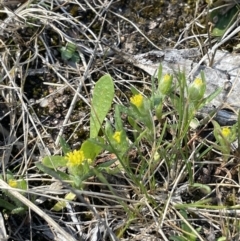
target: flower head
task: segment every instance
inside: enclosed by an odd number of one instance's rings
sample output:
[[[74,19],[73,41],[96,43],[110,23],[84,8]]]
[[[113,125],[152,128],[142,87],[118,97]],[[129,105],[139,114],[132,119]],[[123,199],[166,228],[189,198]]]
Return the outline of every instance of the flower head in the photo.
[[[13,179],[10,179],[8,182],[9,186],[13,188],[16,188],[18,185],[17,181]]]
[[[141,94],[138,94],[134,95],[134,96],[130,98],[130,102],[138,108],[140,108],[143,104],[143,96]]]
[[[65,158],[68,160],[67,165],[67,166],[72,167],[82,165],[84,162],[85,159],[86,161],[83,151],[79,150],[75,150],[72,152],[70,152],[66,154]]]
[[[204,96],[204,95],[206,88],[206,83],[200,78],[196,78],[190,86],[189,89],[189,99],[194,102],[197,102],[201,100]]]
[[[163,78],[160,80],[159,85],[159,89],[161,93],[161,94],[165,95],[168,94],[168,93],[171,89],[172,83],[172,79],[173,79],[171,75],[167,74],[165,74]]]
[[[201,78],[196,78],[193,83],[193,84],[196,88],[200,88],[203,84],[203,82]]]
[[[121,139],[121,132],[120,131],[116,131],[113,136],[113,139],[118,143],[120,143]]]
[[[163,78],[164,83],[165,82],[169,82],[171,80],[171,76],[169,74],[165,74]]]
[[[230,128],[226,127],[224,127],[221,129],[221,133],[223,137],[228,138],[230,137],[231,133],[231,132]]]

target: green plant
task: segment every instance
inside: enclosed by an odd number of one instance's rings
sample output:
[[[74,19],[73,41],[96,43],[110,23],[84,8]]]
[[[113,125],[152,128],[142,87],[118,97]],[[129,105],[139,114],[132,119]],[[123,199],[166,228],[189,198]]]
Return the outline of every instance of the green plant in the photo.
[[[224,160],[226,161],[228,159],[229,155],[231,152],[231,143],[233,143],[237,138],[237,124],[234,125],[230,127],[224,126],[225,127],[220,127],[220,125],[215,121],[213,121],[214,127],[214,137],[215,137],[217,142],[214,145],[214,147],[218,150],[220,150],[223,155]]]
[[[3,194],[1,199],[0,197],[0,207],[4,208],[6,210],[4,211],[9,211],[13,214],[21,214],[25,212],[26,211],[26,207],[16,198],[10,194],[8,190],[3,190],[5,189],[2,190]],[[20,178],[16,179],[13,174],[12,172],[8,171],[6,173],[6,181],[11,188],[15,188],[21,190],[27,190],[27,183],[24,179]],[[3,175],[0,175],[0,177],[3,181]],[[24,192],[21,193],[24,195]]]
[[[63,155],[45,157],[42,162],[36,164],[39,169],[52,176],[71,184],[74,189],[85,189],[84,183],[88,178],[95,176],[109,189],[113,196],[115,201],[119,202],[128,215],[127,225],[122,225],[117,232],[122,236],[125,231],[136,219],[141,213],[146,203],[154,209],[164,221],[166,210],[170,208],[168,198],[162,206],[158,204],[155,197],[158,193],[159,178],[156,174],[160,169],[165,171],[163,179],[166,183],[166,188],[177,185],[183,180],[187,181],[190,189],[199,190],[207,196],[211,191],[211,187],[195,182],[193,170],[194,166],[190,158],[192,151],[190,144],[190,134],[193,130],[191,126],[195,119],[195,113],[220,93],[221,89],[217,90],[209,96],[205,96],[206,82],[203,72],[188,86],[185,74],[180,71],[174,75],[164,74],[160,65],[157,75],[157,80],[152,77],[152,94],[148,97],[135,88],[131,89],[132,94],[129,99],[129,103],[112,105],[114,94],[114,85],[110,76],[106,75],[99,79],[94,88],[92,101],[90,123],[90,138],[84,141],[79,150],[72,150],[62,137],[60,142]],[[181,237],[172,236],[171,240],[190,240],[194,241],[199,237],[198,230],[194,229],[188,221],[188,208],[201,208],[206,207],[215,209],[220,207],[211,205],[211,198],[189,204],[182,204],[172,205],[181,219]],[[144,197],[145,202],[140,201],[131,206],[117,196],[112,185],[106,178],[106,174],[111,175],[119,175],[126,178],[138,195]],[[233,140],[233,135],[226,135],[222,128],[214,124],[216,137],[219,147],[227,149]],[[62,210],[68,201],[76,199],[76,195],[70,192],[65,197],[65,201],[60,201],[52,208],[56,211]],[[100,164],[95,164],[101,152],[106,152],[112,155],[110,159]],[[201,154],[203,144],[199,144],[194,151],[200,158],[212,149],[211,147]],[[114,114],[114,120],[110,122],[106,117],[112,107]],[[137,162],[133,161],[129,155],[136,152]],[[60,171],[58,167],[65,167],[67,172]]]
[[[196,241],[197,239],[195,232],[198,232],[202,229],[201,228],[200,226],[197,230],[193,230],[195,231],[194,233],[193,231],[190,224],[187,222],[188,216],[187,212],[183,209],[182,208],[179,212],[180,215],[183,221],[181,221],[181,227],[183,235],[181,236],[172,236],[171,235],[170,240],[177,241]]]
[[[77,63],[80,61],[79,53],[77,51],[77,46],[74,44],[69,42],[65,44],[67,45],[66,46],[61,48],[60,50],[61,54],[61,58],[66,61],[78,62]]]
[[[103,76],[96,84],[93,94],[90,123],[90,139],[85,141],[79,150],[72,151],[65,141],[61,138],[61,147],[65,156],[49,156],[44,158],[42,164],[36,164],[40,169],[52,175],[55,175],[65,180],[72,181],[74,187],[81,188],[82,182],[91,176],[98,173],[103,168],[109,172],[109,166],[117,160],[121,163],[113,172],[120,171],[122,167],[135,184],[141,186],[142,180],[148,181],[153,188],[155,181],[152,173],[158,164],[159,158],[164,156],[167,151],[170,155],[166,158],[170,169],[175,165],[174,160],[176,153],[175,151],[178,147],[180,154],[184,142],[187,143],[186,137],[191,123],[194,118],[195,112],[217,95],[219,90],[204,99],[206,83],[203,73],[201,78],[197,78],[190,86],[187,85],[185,75],[179,72],[177,76],[177,82],[173,83],[173,76],[168,74],[163,76],[161,65],[158,70],[158,85],[152,84],[152,94],[150,98],[144,97],[138,90],[132,89],[133,96],[130,99],[130,106],[116,104],[114,110],[114,129],[108,120],[102,128],[102,124],[111,106],[114,94],[112,78],[108,75]],[[172,107],[179,119],[178,123],[168,126],[166,122],[163,125],[162,134],[157,138],[156,127],[154,121],[154,112],[159,122],[164,120],[168,113],[163,113],[164,101],[168,98]],[[140,151],[142,142],[153,149],[149,159],[141,158],[137,172],[136,174],[131,167],[127,153],[131,150],[135,149]],[[117,158],[106,164],[93,167],[94,161],[98,155],[103,149],[115,154]],[[128,118],[126,118],[132,129],[133,139],[129,139],[125,130],[122,118],[123,113]],[[171,128],[176,135],[172,143],[167,143],[163,138],[167,129]],[[68,175],[57,170],[58,167],[68,167]],[[101,127],[105,138],[97,136]],[[191,169],[191,164],[187,163],[189,174]],[[178,94],[172,90],[178,90]],[[174,152],[168,152],[171,148]],[[144,191],[143,185],[141,190]]]
[[[69,180],[73,182],[72,185],[75,187],[80,188],[83,181],[93,174],[91,171],[94,161],[98,154],[102,151],[102,147],[100,147],[99,143],[102,143],[102,139],[98,137],[98,133],[101,127],[101,125],[109,109],[110,109],[114,93],[113,85],[111,77],[108,75],[106,75],[99,79],[99,80],[96,84],[93,95],[93,102],[91,111],[90,130],[90,139],[83,142],[80,149],[71,151],[71,149],[62,137],[60,143],[64,156],[59,155],[49,156],[45,157],[42,161],[42,164],[38,163],[37,167],[51,175],[55,175],[61,179],[65,180]],[[63,172],[56,170],[60,167],[68,167],[68,175]],[[91,140],[92,137],[97,139],[94,141],[98,141],[98,145]],[[102,94],[103,89],[105,94],[103,96]],[[105,95],[109,97],[106,98]]]
[[[98,133],[101,127],[101,125],[107,113],[111,106],[114,93],[113,83],[111,78],[109,75],[105,75],[97,82],[94,90],[93,97],[91,113],[90,128],[90,137],[93,138],[94,137],[98,144],[99,145],[95,144],[91,139],[84,141],[81,146],[80,150],[72,150],[62,137],[60,140],[60,143],[64,156],[58,155],[50,156],[46,156],[42,161],[42,163],[37,163],[36,166],[41,170],[46,173],[59,179],[67,181],[71,183],[73,187],[81,189],[83,181],[92,176],[95,175],[93,168],[94,161],[98,154],[102,151],[102,147],[99,144],[103,140],[99,137],[98,139]],[[58,202],[55,206],[54,210],[58,210],[66,206],[64,202]],[[60,167],[67,167],[68,171],[68,174],[58,170],[56,170]],[[75,197],[75,195],[68,194],[65,198],[69,201],[69,197],[72,201]],[[107,166],[105,163],[105,169],[113,163],[110,161]],[[103,165],[99,165],[98,168],[101,169]],[[101,94],[104,90],[105,95]]]

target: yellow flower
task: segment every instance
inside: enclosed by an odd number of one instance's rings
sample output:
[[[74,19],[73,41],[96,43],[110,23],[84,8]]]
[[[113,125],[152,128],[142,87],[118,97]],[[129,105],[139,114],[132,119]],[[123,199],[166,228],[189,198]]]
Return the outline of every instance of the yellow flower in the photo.
[[[121,132],[120,131],[116,131],[113,136],[113,139],[118,143],[120,143],[121,139]]]
[[[10,179],[8,182],[9,186],[13,188],[16,188],[17,186],[17,181],[13,179]]]
[[[221,131],[222,136],[226,138],[227,138],[231,135],[231,131],[230,128],[227,127],[223,127]]]
[[[194,84],[196,88],[200,88],[203,84],[203,82],[201,78],[196,78],[193,83],[193,86]]]
[[[171,80],[171,76],[169,74],[165,74],[163,78],[164,83],[165,82],[169,82]]]
[[[79,151],[75,150],[72,152],[70,152],[66,154],[65,158],[68,160],[67,165],[67,166],[71,167],[76,166],[78,166],[84,163],[84,160],[86,160],[84,155],[83,151],[77,150]]]
[[[138,108],[140,108],[143,104],[143,96],[141,94],[138,94],[134,95],[134,96],[130,98],[130,102]]]

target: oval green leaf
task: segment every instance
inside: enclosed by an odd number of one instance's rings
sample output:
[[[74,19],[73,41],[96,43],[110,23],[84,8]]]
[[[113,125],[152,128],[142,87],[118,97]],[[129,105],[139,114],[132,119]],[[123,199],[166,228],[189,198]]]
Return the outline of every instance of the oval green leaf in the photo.
[[[214,18],[218,20],[217,21],[212,31],[212,35],[218,37],[222,37],[226,31],[236,19],[238,15],[239,11],[239,9],[237,5],[227,11],[225,14],[221,15],[221,8],[215,11],[213,11],[210,17],[210,18],[214,20]]]
[[[43,158],[42,162],[44,166],[55,169],[56,168],[61,167],[65,167],[67,163],[67,159],[66,161],[65,157],[60,156],[56,155],[57,156],[47,156]]]
[[[114,84],[112,79],[111,76],[107,74],[100,78],[97,82],[94,89],[93,94],[91,110],[90,125],[90,138],[94,138],[98,136],[98,133],[100,129],[104,119],[106,116],[111,107],[114,95]]]

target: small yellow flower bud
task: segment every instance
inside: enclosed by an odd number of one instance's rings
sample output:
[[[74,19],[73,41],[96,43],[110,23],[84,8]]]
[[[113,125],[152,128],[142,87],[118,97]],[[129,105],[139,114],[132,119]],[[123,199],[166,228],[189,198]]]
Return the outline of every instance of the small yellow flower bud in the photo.
[[[200,88],[203,84],[203,82],[201,78],[196,78],[193,83],[196,87],[196,88]]]
[[[143,104],[143,96],[141,94],[138,94],[134,95],[134,96],[130,98],[130,102],[138,108],[140,108]]]
[[[230,137],[231,133],[231,132],[230,128],[226,127],[224,127],[221,129],[221,133],[224,138],[228,139]]]
[[[13,188],[15,188],[19,185],[17,185],[17,181],[13,179],[10,179],[8,182],[9,186]]]
[[[116,131],[113,136],[113,139],[118,143],[120,143],[121,139],[121,132],[120,131]]]
[[[201,100],[204,96],[205,91],[206,87],[206,85],[201,78],[196,78],[192,84],[190,85],[189,90],[189,100],[190,100],[194,102]]]
[[[159,89],[160,93],[164,95],[168,94],[168,93],[171,89],[172,83],[172,79],[173,79],[171,75],[167,74],[160,80],[159,85]]]

